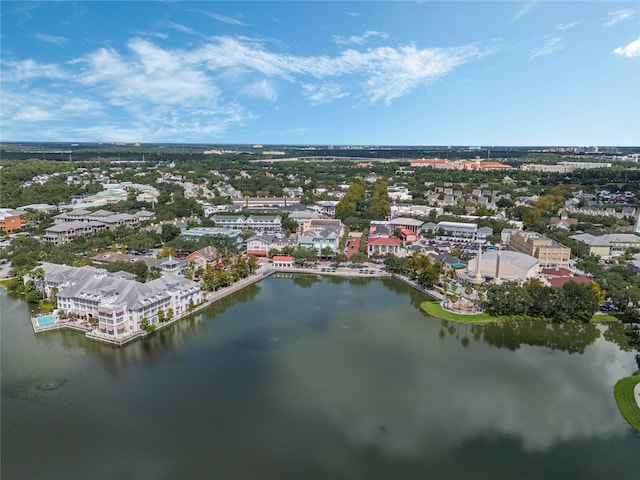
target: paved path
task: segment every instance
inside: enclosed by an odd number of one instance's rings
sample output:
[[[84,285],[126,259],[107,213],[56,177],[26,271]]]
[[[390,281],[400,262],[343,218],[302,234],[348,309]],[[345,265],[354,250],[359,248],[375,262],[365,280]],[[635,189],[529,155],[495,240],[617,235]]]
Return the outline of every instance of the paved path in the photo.
[[[640,407],[640,383],[639,383],[635,385],[634,390],[634,396],[638,406],[639,409]]]

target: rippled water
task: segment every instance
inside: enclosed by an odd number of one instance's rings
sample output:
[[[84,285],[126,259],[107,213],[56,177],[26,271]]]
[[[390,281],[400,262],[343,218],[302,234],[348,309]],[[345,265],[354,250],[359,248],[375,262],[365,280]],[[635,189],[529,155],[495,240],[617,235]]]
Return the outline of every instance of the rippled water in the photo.
[[[640,464],[640,437],[632,432],[618,411],[612,393],[614,383],[634,369],[633,355],[621,349],[623,334],[618,328],[518,324],[474,327],[443,322],[421,312],[418,305],[426,297],[393,280],[323,278],[309,275],[267,279],[154,336],[120,349],[93,342],[74,332],[32,333],[27,304],[1,291],[2,479],[167,479],[190,478],[225,479],[402,479],[406,478],[567,479],[636,478]]]

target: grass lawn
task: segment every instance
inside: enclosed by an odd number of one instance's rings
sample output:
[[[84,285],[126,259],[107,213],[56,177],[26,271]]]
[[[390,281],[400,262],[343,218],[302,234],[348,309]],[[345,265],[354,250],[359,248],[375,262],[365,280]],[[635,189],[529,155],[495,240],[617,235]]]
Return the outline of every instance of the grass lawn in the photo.
[[[601,314],[597,313],[592,316],[590,323],[602,323],[617,322],[621,321],[616,317],[611,315],[605,314]]]
[[[442,319],[466,323],[485,323],[499,321],[498,318],[487,313],[483,313],[467,315],[453,313],[443,309],[439,301],[425,301],[420,304],[421,309],[430,315]]]
[[[11,283],[13,279],[11,278],[8,279],[0,280],[0,287],[5,288],[7,288],[10,283]]]
[[[640,374],[638,374],[633,376],[622,379],[617,382],[614,388],[614,395],[618,406],[623,416],[635,430],[640,431],[640,409],[634,397],[634,389],[635,385],[640,383]]]

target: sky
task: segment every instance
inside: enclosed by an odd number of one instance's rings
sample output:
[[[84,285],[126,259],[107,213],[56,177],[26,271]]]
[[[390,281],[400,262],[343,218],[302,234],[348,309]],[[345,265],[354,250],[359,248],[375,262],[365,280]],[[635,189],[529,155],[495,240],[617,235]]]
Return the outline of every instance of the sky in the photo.
[[[565,145],[640,146],[640,4],[636,1],[487,1],[229,2],[15,2],[3,0],[0,5],[0,141],[120,142],[159,143],[345,145]]]

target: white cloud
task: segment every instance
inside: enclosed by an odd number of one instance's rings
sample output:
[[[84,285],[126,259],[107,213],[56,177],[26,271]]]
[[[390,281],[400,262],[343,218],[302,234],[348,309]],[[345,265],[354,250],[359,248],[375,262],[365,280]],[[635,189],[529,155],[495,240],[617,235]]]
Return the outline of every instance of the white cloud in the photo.
[[[199,12],[204,15],[209,17],[220,22],[226,23],[228,24],[242,26],[246,26],[246,24],[239,20],[234,18],[223,15],[205,12]]]
[[[529,56],[531,60],[539,57],[548,55],[557,51],[561,50],[563,47],[561,43],[564,37],[548,37],[542,47],[532,50]]]
[[[20,82],[38,78],[59,79],[64,79],[66,75],[57,64],[46,64],[37,62],[31,59],[20,61],[11,61],[13,60],[2,61],[2,76],[3,80],[11,82]]]
[[[65,45],[70,41],[66,37],[50,35],[37,32],[33,34],[33,37],[43,42],[61,46]]]
[[[516,22],[528,14],[537,2],[535,1],[529,1],[522,6],[511,18],[508,23],[512,24]]]
[[[189,34],[195,35],[199,35],[192,28],[187,26],[170,21],[165,21],[164,25],[174,30]]]
[[[348,93],[343,91],[340,85],[332,82],[317,84],[303,84],[302,86],[304,95],[306,96],[312,105],[317,105],[330,102],[348,96]]]
[[[272,102],[275,102],[277,99],[277,93],[275,88],[272,82],[267,81],[266,79],[262,79],[262,80],[254,82],[242,88],[242,92],[246,95],[257,98],[263,98]]]
[[[626,57],[640,57],[640,38],[631,42],[625,46],[614,49],[613,53]]]
[[[370,31],[366,31],[365,33],[359,36],[353,35],[347,38],[341,36],[335,35],[333,37],[335,43],[339,45],[347,45],[351,44],[362,45],[367,42],[370,37],[379,37],[380,39],[385,40],[389,38],[388,34],[384,32]]]
[[[631,9],[622,9],[624,10],[619,10],[608,13],[610,19],[602,25],[606,27],[610,27],[625,20],[632,18],[635,14],[635,10]]]
[[[581,24],[583,22],[570,22],[572,23],[560,24],[556,25],[555,29],[558,30],[566,30],[572,28]]]
[[[445,48],[419,48],[416,44],[362,48],[358,44],[335,55],[301,56],[278,50],[273,44],[242,37],[215,37],[190,48],[166,48],[140,37],[129,40],[127,49],[101,48],[61,65],[39,63],[33,60],[2,61],[3,95],[11,89],[26,92],[37,88],[48,92],[49,98],[22,95],[19,106],[8,109],[3,104],[3,125],[19,119],[14,128],[30,129],[29,123],[53,121],[51,112],[66,110],[69,121],[50,126],[49,132],[67,131],[84,112],[100,126],[73,130],[81,140],[96,132],[96,138],[118,141],[129,135],[133,140],[183,138],[202,138],[202,134],[217,135],[233,125],[241,125],[256,118],[249,108],[251,98],[261,98],[274,102],[278,99],[277,83],[282,80],[299,89],[297,93],[313,105],[349,98],[389,103],[450,73],[457,67],[492,52],[495,48],[476,44]],[[123,125],[121,129],[112,127],[111,115],[116,116]],[[385,37],[380,32],[366,32],[362,38]],[[187,32],[194,32],[188,27],[172,24],[172,28]],[[5,128],[3,135],[11,134]]]

